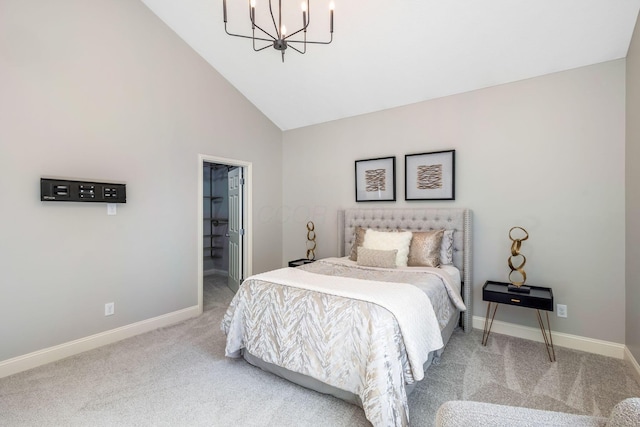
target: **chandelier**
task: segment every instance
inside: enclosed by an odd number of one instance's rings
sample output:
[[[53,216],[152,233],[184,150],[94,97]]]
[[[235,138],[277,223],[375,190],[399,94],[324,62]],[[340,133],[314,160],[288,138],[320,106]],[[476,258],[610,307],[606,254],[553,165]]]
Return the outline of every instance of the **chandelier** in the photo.
[[[311,19],[311,15],[309,5],[311,0],[303,0],[301,7],[302,11],[302,27],[292,33],[288,34],[285,26],[282,22],[282,0],[278,0],[277,10],[274,11],[272,0],[268,0],[268,12],[271,18],[271,22],[273,26],[273,32],[267,31],[268,27],[272,25],[267,23],[267,29],[265,29],[256,23],[256,0],[249,0],[249,15],[252,31],[252,36],[246,35],[230,33],[227,28],[227,9],[226,0],[223,0],[223,15],[225,30],[226,33],[231,36],[251,39],[254,51],[261,51],[271,46],[275,49],[281,52],[283,62],[286,49],[290,47],[297,52],[302,54],[306,53],[306,48],[307,44],[330,44],[333,39],[333,26],[334,6],[332,2],[330,5],[329,34],[330,36],[328,41],[315,41],[307,40],[307,32]],[[258,30],[258,34],[256,37],[256,30]],[[265,46],[263,42],[268,42]]]

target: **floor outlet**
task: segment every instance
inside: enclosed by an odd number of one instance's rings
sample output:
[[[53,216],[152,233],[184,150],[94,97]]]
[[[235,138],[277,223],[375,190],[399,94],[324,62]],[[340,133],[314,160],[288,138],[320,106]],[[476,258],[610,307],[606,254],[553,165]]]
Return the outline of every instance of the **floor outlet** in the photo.
[[[105,306],[105,316],[110,316],[114,314],[115,310],[114,303],[112,302],[110,303],[106,303]]]
[[[567,318],[567,305],[559,304],[557,304],[557,315],[558,317]]]

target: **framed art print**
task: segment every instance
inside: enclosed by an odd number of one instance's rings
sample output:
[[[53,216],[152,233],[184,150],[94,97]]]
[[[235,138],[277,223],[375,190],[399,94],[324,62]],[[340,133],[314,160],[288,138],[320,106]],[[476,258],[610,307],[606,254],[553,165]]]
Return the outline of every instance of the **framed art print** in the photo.
[[[385,201],[396,201],[395,190],[395,156],[382,158],[355,161],[356,202]]]
[[[449,150],[427,153],[405,155],[405,200],[455,200],[455,150]]]

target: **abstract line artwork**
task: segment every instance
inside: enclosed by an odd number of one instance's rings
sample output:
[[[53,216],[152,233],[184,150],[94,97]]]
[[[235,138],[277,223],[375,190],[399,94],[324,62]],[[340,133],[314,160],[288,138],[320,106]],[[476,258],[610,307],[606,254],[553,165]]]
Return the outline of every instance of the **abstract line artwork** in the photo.
[[[365,190],[368,192],[386,191],[386,169],[373,169],[365,171],[365,179],[366,185]]]
[[[355,161],[355,180],[356,202],[393,201],[396,199],[395,192],[396,185],[395,174],[395,156],[389,157],[358,160]]]
[[[419,165],[417,168],[417,188],[422,190],[435,189],[439,189],[443,187],[442,174],[443,168],[442,164],[437,164],[435,165]]]
[[[405,155],[405,200],[455,200],[455,150],[440,151]]]

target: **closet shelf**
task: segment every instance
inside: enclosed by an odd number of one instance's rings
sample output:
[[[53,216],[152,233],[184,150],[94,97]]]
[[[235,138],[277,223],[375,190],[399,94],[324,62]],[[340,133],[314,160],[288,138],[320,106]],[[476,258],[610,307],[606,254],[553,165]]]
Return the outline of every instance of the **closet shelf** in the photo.
[[[225,252],[227,242],[224,233],[229,222],[226,211],[226,184],[227,177],[225,173],[218,173],[214,171],[228,170],[227,165],[223,165],[204,163],[208,170],[208,176],[202,175],[208,182],[208,190],[206,187],[206,181],[202,183],[207,194],[203,194],[203,219],[204,223],[203,244],[203,256],[204,260],[209,262],[214,261],[210,266],[219,267],[220,262],[226,257]]]
[[[226,218],[203,218],[204,221],[215,221],[221,223],[228,223],[228,219]]]

